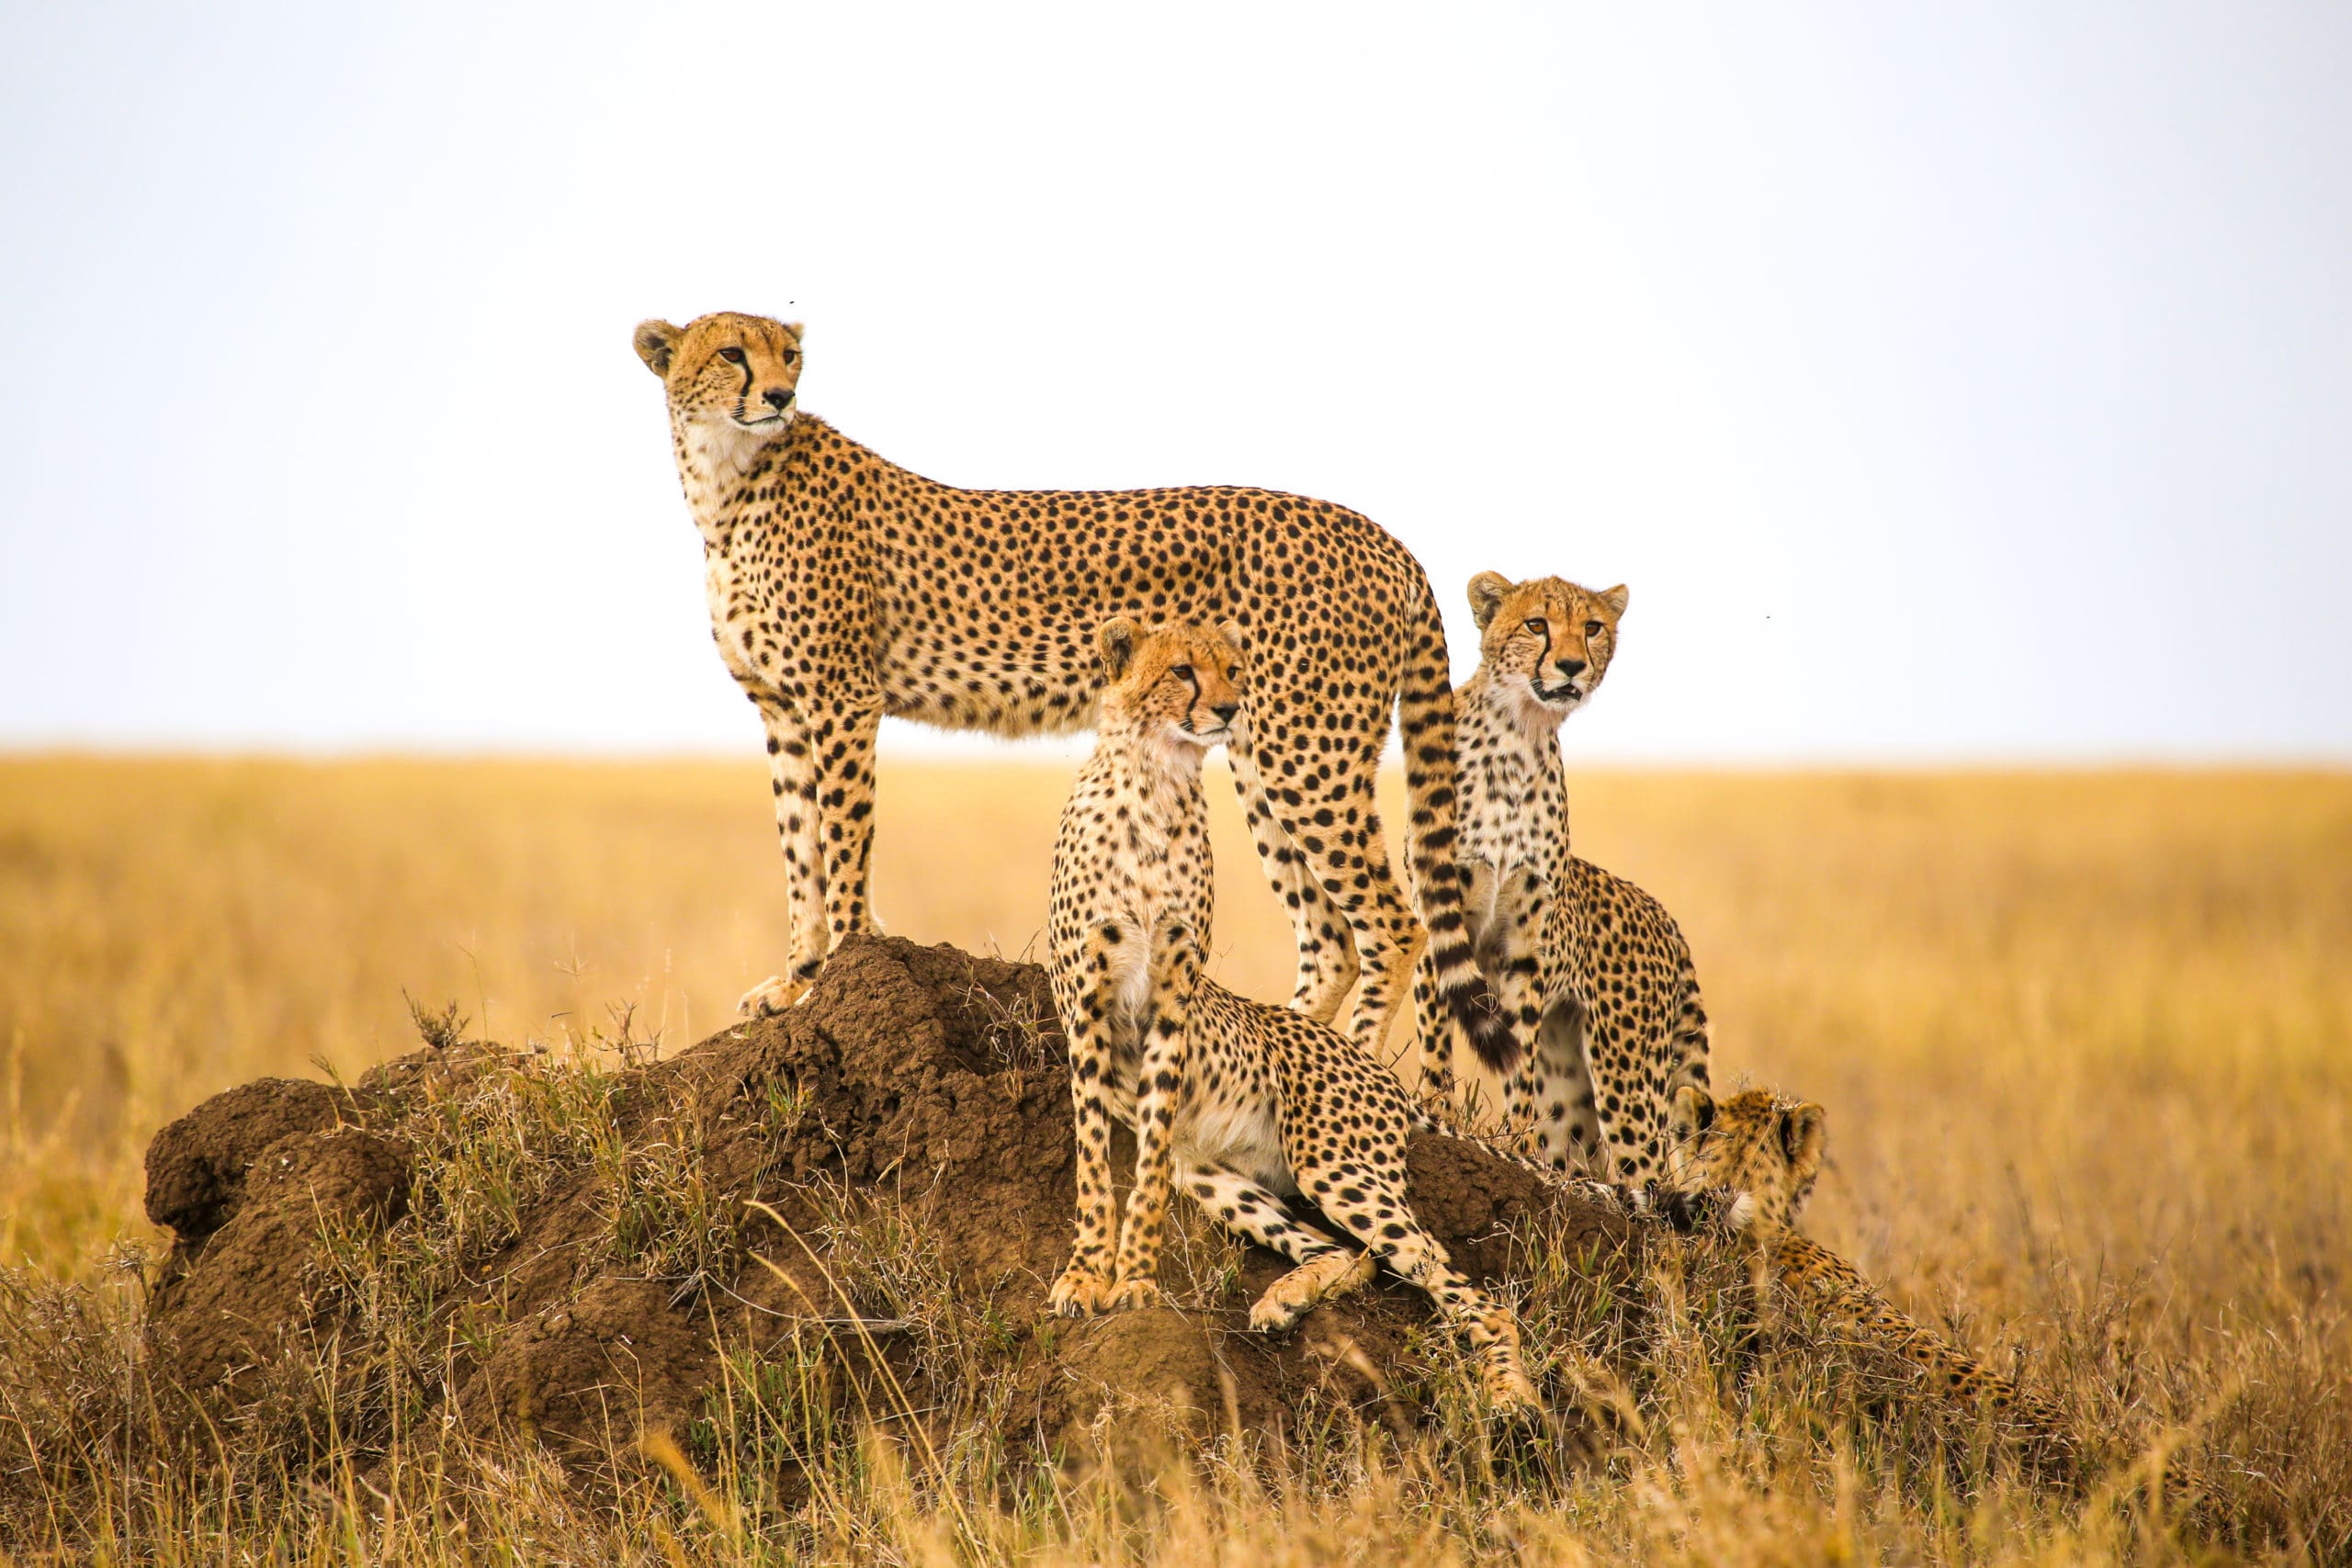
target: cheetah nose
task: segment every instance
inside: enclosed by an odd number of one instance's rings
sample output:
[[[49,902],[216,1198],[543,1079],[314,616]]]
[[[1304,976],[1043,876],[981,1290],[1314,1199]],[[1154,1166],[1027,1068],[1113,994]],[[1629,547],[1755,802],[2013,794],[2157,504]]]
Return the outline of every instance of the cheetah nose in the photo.
[[[1222,723],[1229,725],[1239,710],[1239,704],[1213,705],[1212,710]]]
[[[1573,677],[1582,672],[1587,667],[1586,661],[1581,660],[1565,659],[1556,661],[1557,667],[1563,675]]]
[[[783,410],[794,400],[795,392],[782,389],[770,389],[763,394],[764,400],[770,406],[779,411]]]

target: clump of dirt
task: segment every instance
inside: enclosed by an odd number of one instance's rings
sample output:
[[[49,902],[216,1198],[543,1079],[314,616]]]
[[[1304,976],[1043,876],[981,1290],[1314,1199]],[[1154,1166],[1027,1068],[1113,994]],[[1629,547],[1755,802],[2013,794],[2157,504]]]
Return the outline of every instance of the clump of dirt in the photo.
[[[148,1212],[178,1237],[150,1312],[151,1368],[220,1423],[253,1407],[289,1347],[372,1371],[337,1384],[336,1429],[390,1440],[392,1407],[469,1434],[526,1433],[593,1466],[659,1427],[692,1445],[732,1421],[788,1409],[801,1437],[835,1416],[930,1428],[973,1418],[1046,1450],[1111,1409],[1150,1407],[1179,1427],[1277,1435],[1306,1409],[1353,1406],[1389,1422],[1421,1419],[1431,1380],[1404,1371],[1444,1354],[1424,1299],[1393,1280],[1317,1309],[1291,1335],[1270,1340],[1247,1330],[1248,1306],[1288,1263],[1189,1220],[1171,1242],[1164,1280],[1177,1306],[1073,1324],[1042,1315],[1073,1235],[1074,1170],[1066,1056],[1041,969],[889,939],[845,943],[801,1007],[724,1031],[673,1058],[594,1074],[473,1043],[423,1051],[371,1073],[350,1089],[269,1079],[213,1098],[159,1134],[149,1153]],[[1466,1273],[1494,1282],[1573,1257],[1564,1321],[1601,1323],[1637,1295],[1641,1243],[1616,1217],[1468,1143],[1429,1134],[1410,1150],[1410,1201]]]
[[[147,1150],[145,1209],[152,1222],[173,1230],[183,1247],[194,1252],[234,1214],[243,1199],[248,1176],[259,1160],[261,1151],[282,1137],[333,1127],[341,1120],[341,1095],[324,1084],[266,1077],[217,1095],[157,1134]]]
[[[184,1387],[211,1388],[241,1369],[264,1364],[291,1337],[309,1338],[325,1325],[334,1306],[322,1299],[316,1282],[336,1245],[385,1227],[407,1212],[412,1151],[402,1140],[348,1124],[285,1134],[262,1146],[243,1178],[240,1199],[217,1229],[175,1253],[154,1294],[154,1322],[165,1329],[156,1339],[171,1381]]]

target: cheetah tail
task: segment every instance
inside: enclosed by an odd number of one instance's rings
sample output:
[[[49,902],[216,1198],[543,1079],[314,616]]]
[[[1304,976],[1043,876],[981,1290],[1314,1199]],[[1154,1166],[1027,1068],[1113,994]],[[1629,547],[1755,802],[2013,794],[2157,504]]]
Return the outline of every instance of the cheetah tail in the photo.
[[[1464,916],[1464,889],[1457,863],[1455,707],[1442,617],[1425,580],[1420,584],[1396,706],[1408,794],[1408,856],[1419,914],[1428,931],[1436,981],[1449,1015],[1487,1067],[1504,1072],[1517,1065],[1519,1045],[1472,952]],[[1422,1028],[1432,1034],[1440,1026],[1434,1020],[1423,1020]]]
[[[1682,942],[1677,986],[1679,1002],[1672,1033],[1680,1055],[1667,1093],[1669,1104],[1678,1084],[1687,1082],[1707,1087],[1711,1049],[1711,1028],[1688,943]]]

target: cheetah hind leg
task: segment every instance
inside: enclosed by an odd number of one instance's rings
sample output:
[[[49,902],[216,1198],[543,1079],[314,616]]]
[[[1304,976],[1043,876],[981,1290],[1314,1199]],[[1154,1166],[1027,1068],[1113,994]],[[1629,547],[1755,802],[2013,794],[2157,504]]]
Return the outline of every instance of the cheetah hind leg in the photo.
[[[1250,742],[1246,714],[1227,749],[1237,790],[1266,875],[1291,916],[1297,947],[1297,975],[1290,1008],[1328,1025],[1335,1021],[1355,985],[1359,972],[1352,930],[1310,873],[1304,853],[1276,816]]]
[[[1360,1236],[1385,1264],[1429,1295],[1442,1319],[1467,1341],[1479,1362],[1481,1389],[1490,1406],[1519,1416],[1540,1416],[1544,1404],[1525,1370],[1518,1328],[1510,1311],[1453,1268],[1442,1244],[1421,1228],[1404,1201],[1400,1172],[1345,1165],[1316,1172],[1299,1171],[1308,1191],[1322,1190],[1319,1204],[1330,1220]]]
[[[1292,1258],[1298,1266],[1273,1281],[1250,1310],[1250,1326],[1258,1332],[1275,1333],[1290,1329],[1321,1301],[1353,1291],[1370,1280],[1377,1268],[1374,1254],[1340,1247],[1291,1217],[1279,1195],[1238,1172],[1217,1165],[1186,1168],[1180,1183],[1200,1207],[1227,1229]]]
[[[1534,1047],[1523,1059],[1510,1087],[1513,1127],[1525,1152],[1550,1170],[1562,1173],[1593,1170],[1605,1174],[1614,1169],[1601,1153],[1600,1128],[1586,1051],[1587,1013],[1581,1000],[1564,989],[1543,1011],[1535,1034]]]

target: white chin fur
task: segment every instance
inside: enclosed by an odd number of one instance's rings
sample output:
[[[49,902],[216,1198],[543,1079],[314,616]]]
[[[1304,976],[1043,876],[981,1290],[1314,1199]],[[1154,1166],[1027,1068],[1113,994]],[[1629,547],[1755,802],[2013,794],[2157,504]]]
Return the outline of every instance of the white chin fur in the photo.
[[[1537,694],[1532,683],[1522,680],[1519,686],[1518,720],[1530,733],[1537,734],[1556,729],[1581,699],[1573,698],[1561,702],[1548,701]]]

